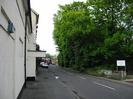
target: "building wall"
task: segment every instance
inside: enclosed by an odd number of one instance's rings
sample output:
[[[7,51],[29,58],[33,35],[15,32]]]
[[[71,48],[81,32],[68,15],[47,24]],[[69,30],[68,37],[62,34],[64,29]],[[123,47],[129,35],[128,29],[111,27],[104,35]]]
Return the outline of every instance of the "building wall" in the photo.
[[[24,36],[25,30],[24,26],[25,14],[22,2],[20,1],[22,0],[0,0],[0,16],[2,19],[1,21],[0,19],[0,24],[3,26],[0,26],[0,99],[16,99],[20,92],[24,83]],[[10,20],[13,22],[15,28],[15,32],[14,33],[10,35],[6,32],[7,28],[8,20],[3,14],[1,10],[1,6],[5,11]],[[21,14],[22,16],[22,17],[20,16]]]
[[[14,56],[13,58],[14,54],[14,49],[15,41],[8,35],[6,31],[4,31],[0,26],[0,98],[3,99],[14,99],[14,89],[15,91],[14,86]],[[7,43],[4,43],[5,42]]]
[[[31,56],[28,50],[30,50],[35,51],[36,49],[36,20],[37,22],[36,18],[37,16],[32,12],[31,11],[32,21],[32,26],[33,32],[28,34],[27,37],[27,60],[26,73],[27,77],[36,77],[36,57],[35,56]]]
[[[36,57],[31,57],[29,54],[28,50],[34,50],[35,51],[36,49],[36,45],[34,37],[35,36],[34,33],[29,33],[27,36],[27,60],[26,73],[27,77],[36,77]]]
[[[36,61],[35,57],[32,57],[28,56],[27,59],[27,68],[26,73],[27,71],[27,77],[36,77]]]
[[[18,12],[16,16],[20,16],[18,18],[14,18],[18,20],[15,21],[14,19],[15,23],[15,25],[17,29],[16,30],[15,50],[15,97],[16,99],[19,94],[21,90],[25,80],[24,74],[25,76],[24,65],[24,44],[25,28],[25,19],[24,14],[25,16],[24,8],[22,3],[21,0],[16,0],[18,1],[18,5],[16,1],[16,5],[17,4],[16,8],[17,10],[13,13]]]
[[[37,16],[34,11],[31,11],[32,21],[33,32],[36,32],[37,20]]]

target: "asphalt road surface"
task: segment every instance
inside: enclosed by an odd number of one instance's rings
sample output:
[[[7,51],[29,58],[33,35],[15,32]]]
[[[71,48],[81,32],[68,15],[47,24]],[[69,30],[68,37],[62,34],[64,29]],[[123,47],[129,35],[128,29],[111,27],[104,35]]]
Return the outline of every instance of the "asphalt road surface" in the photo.
[[[36,81],[34,82],[27,82],[27,87],[22,94],[22,98],[20,99],[133,99],[133,86],[120,83],[107,80],[94,77],[77,73],[72,72],[68,71],[62,69],[57,66],[51,65],[48,69],[42,68],[39,69],[39,74]]]

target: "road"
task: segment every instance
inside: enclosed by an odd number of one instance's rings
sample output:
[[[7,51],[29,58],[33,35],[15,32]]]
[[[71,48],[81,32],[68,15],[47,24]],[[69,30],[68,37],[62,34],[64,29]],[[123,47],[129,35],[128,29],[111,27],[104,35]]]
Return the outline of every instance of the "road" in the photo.
[[[77,73],[72,72],[64,70],[58,67],[53,65],[54,66],[50,66],[49,69],[47,69],[41,68],[39,71],[39,76],[38,76],[36,81],[34,82],[29,82],[27,83],[27,87],[24,91],[21,99],[133,99],[133,86],[128,85],[120,83],[107,80],[94,77]]]

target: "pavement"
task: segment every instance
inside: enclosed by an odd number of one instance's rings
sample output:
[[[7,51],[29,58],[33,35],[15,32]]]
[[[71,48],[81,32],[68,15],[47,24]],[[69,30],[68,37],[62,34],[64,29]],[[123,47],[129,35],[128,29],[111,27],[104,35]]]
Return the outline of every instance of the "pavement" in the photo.
[[[51,65],[48,69],[39,67],[39,73],[36,79],[36,81],[27,81],[26,86],[26,87],[23,92],[22,95],[21,99],[133,99],[133,83],[129,83],[126,81],[119,81],[102,78],[90,76],[78,73],[68,71],[58,67],[58,66]]]
[[[123,81],[126,82],[127,82],[127,84],[133,85],[133,79],[127,79]]]

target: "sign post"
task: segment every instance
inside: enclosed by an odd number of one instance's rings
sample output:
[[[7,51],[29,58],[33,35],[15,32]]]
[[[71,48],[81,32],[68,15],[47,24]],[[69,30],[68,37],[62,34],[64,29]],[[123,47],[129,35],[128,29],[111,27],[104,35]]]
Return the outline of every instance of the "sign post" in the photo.
[[[117,71],[121,72],[120,73],[121,80],[122,78],[123,80],[126,76],[126,61],[124,60],[117,60],[116,64],[117,62]]]

